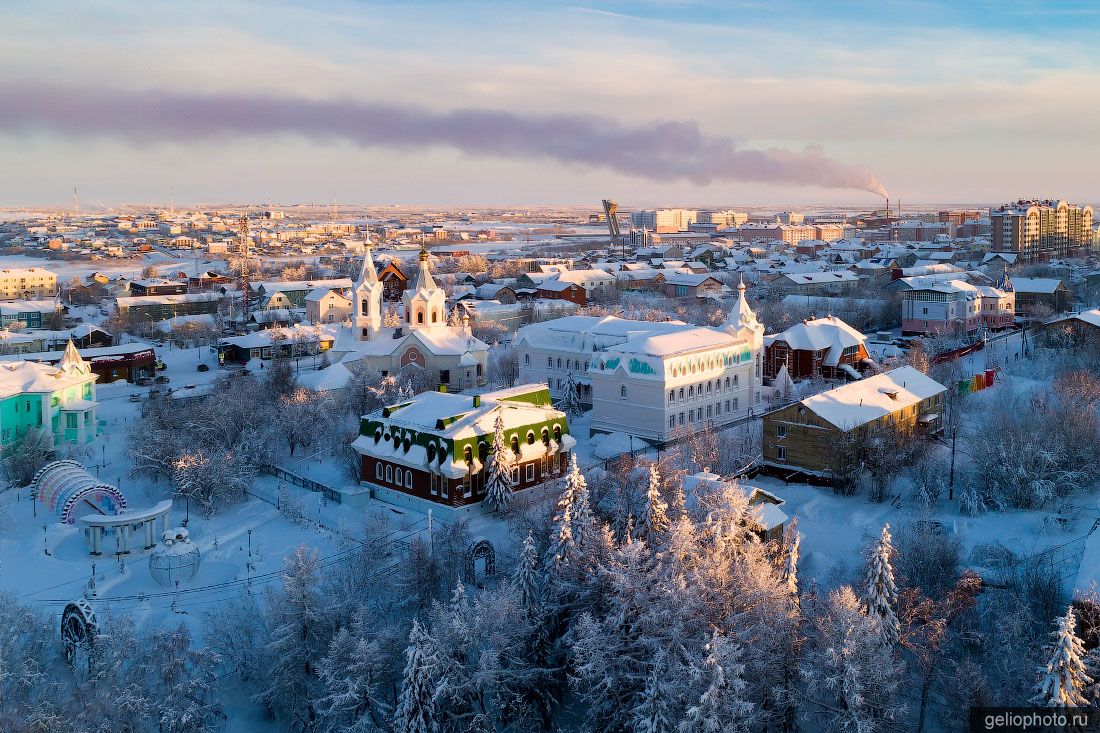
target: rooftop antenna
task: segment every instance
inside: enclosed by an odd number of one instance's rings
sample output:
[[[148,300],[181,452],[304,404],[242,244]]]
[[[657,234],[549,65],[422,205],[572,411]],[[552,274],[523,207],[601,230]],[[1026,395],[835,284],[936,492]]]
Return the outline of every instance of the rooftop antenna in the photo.
[[[174,214],[174,187],[170,187],[169,211],[170,214]]]
[[[333,194],[332,201],[332,220],[335,222],[337,218],[337,211],[336,196],[337,195]]]
[[[79,215],[79,207],[78,192],[76,187],[73,188],[72,200],[73,214],[75,215]]]

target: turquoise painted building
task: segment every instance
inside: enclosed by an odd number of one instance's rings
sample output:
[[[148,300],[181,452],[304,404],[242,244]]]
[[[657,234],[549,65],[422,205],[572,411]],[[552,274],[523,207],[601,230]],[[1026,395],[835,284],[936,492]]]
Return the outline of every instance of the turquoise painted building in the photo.
[[[7,445],[19,439],[31,428],[40,428],[52,437],[54,445],[65,443],[82,444],[92,441],[96,434],[95,374],[91,370],[90,365],[81,358],[71,340],[57,366],[27,361],[0,362],[0,444]]]

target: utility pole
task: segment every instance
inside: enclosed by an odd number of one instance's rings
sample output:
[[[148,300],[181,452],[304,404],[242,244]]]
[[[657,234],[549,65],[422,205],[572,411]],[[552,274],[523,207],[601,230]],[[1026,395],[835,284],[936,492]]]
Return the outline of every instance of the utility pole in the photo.
[[[951,458],[949,482],[949,501],[953,500],[953,490],[955,474],[956,451],[957,433],[957,426],[953,426],[951,432]]]

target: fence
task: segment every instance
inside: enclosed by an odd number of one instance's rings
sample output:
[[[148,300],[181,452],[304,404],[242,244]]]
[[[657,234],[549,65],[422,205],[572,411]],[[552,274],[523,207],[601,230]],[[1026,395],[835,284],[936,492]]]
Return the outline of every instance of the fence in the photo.
[[[268,465],[264,465],[259,468],[262,472],[293,484],[324,495],[326,499],[335,503],[341,503],[341,496],[339,492],[317,481],[295,474],[280,467]]]

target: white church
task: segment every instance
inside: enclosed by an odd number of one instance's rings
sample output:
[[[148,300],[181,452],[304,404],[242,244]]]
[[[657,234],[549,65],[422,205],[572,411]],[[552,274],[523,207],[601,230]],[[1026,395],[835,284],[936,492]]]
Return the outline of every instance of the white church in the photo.
[[[578,387],[582,400],[592,404],[591,433],[621,432],[655,444],[700,430],[719,427],[746,417],[759,408],[762,380],[763,328],[746,299],[744,282],[740,283],[737,301],[720,327],[703,327],[679,322],[651,322],[608,317],[571,316],[526,326],[518,330],[515,343],[520,366],[520,382],[546,382],[554,397],[561,397],[570,378]]]
[[[468,317],[458,326],[448,325],[445,291],[434,281],[429,269],[427,252],[422,250],[419,257],[419,273],[414,286],[407,289],[403,297],[403,318],[398,325],[384,326],[383,307],[383,284],[379,279],[371,251],[368,246],[359,276],[352,291],[352,313],[350,322],[328,327],[335,335],[334,345],[329,352],[332,365],[301,380],[305,385],[320,389],[342,386],[349,376],[347,367],[355,363],[364,363],[384,376],[395,376],[402,382],[417,374],[428,389],[446,386],[450,392],[485,385],[488,345],[472,336]]]

